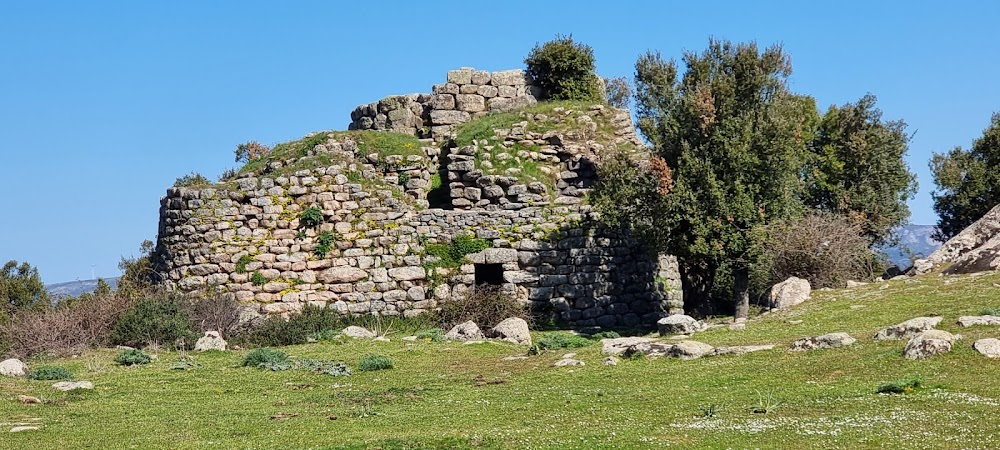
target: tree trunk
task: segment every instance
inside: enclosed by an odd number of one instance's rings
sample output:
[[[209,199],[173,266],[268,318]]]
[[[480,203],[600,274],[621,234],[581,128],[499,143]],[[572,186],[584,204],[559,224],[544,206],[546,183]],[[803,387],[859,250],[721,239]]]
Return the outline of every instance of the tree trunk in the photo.
[[[684,306],[685,313],[695,315],[708,315],[712,313],[711,300],[711,293],[714,281],[715,272],[718,268],[714,265],[708,264],[689,265],[681,263],[680,268]]]
[[[742,265],[737,265],[733,271],[734,282],[733,287],[733,294],[735,310],[734,314],[736,319],[743,318],[747,318],[749,310],[749,268]]]

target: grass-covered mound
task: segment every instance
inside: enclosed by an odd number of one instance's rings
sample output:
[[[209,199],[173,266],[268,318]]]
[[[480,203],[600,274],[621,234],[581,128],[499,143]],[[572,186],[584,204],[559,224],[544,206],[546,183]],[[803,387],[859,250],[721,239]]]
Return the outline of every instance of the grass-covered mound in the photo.
[[[366,355],[376,354],[392,360],[392,370],[358,371],[343,379],[307,370],[263,371],[238,367],[248,351],[187,355],[163,351],[151,364],[129,367],[112,364],[116,350],[102,350],[59,361],[28,361],[34,365],[63,365],[80,379],[93,381],[97,389],[86,393],[60,393],[48,386],[53,382],[1,377],[0,422],[15,423],[32,418],[42,429],[5,436],[9,448],[119,447],[125,438],[137,448],[452,448],[644,448],[666,446],[681,448],[971,448],[996,442],[995,412],[1000,403],[1000,362],[987,359],[970,348],[975,339],[1000,335],[996,327],[960,328],[953,324],[959,315],[973,315],[1000,304],[1000,274],[982,276],[944,277],[931,276],[813,294],[813,299],[786,312],[773,313],[751,322],[745,332],[715,329],[694,335],[696,339],[713,345],[778,344],[775,350],[686,361],[674,359],[625,359],[616,366],[603,366],[599,343],[545,352],[519,360],[502,360],[508,356],[526,354],[526,348],[503,343],[472,345],[426,339],[408,343],[391,334],[391,343],[351,338],[282,348],[295,359],[339,360],[355,368]],[[945,317],[939,328],[964,335],[952,352],[916,362],[902,357],[903,341],[872,341],[876,330],[914,317],[935,314]],[[847,348],[793,352],[784,350],[794,339],[837,331],[848,332],[859,341]],[[574,352],[587,366],[551,367],[566,352]],[[42,398],[42,405],[24,405],[15,398],[22,394]],[[197,361],[189,370],[172,369],[178,359]]]
[[[486,175],[512,175],[521,183],[542,182],[548,186],[553,185],[557,174],[564,169],[552,161],[537,157],[543,145],[536,142],[529,143],[525,140],[513,140],[508,138],[507,132],[514,130],[528,134],[544,135],[549,132],[559,133],[568,140],[580,144],[591,140],[603,146],[612,145],[616,138],[613,120],[615,112],[602,103],[582,101],[554,101],[539,103],[517,111],[491,114],[457,126],[454,142],[457,147],[479,144],[475,159],[475,167]],[[595,114],[593,108],[601,108],[600,112]],[[524,156],[534,154],[536,158]]]
[[[415,136],[393,132],[362,130],[349,131],[319,132],[311,134],[301,139],[275,145],[270,151],[260,157],[249,160],[243,167],[239,169],[239,174],[249,174],[274,176],[289,175],[299,170],[326,167],[336,163],[350,163],[354,158],[365,159],[370,155],[377,155],[375,164],[389,165],[395,156],[406,160],[410,155],[426,159],[421,143]]]

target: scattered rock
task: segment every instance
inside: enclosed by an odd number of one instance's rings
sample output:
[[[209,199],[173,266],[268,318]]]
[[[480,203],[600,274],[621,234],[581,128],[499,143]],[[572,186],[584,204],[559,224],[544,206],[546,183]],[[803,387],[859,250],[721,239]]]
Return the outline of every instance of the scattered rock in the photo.
[[[582,366],[586,364],[584,362],[576,359],[568,358],[557,360],[554,364],[555,367],[572,366]]]
[[[198,339],[195,345],[195,351],[201,352],[209,350],[214,350],[225,351],[227,348],[227,342],[223,339],[218,331],[206,331],[203,337]]]
[[[645,356],[653,358],[657,357],[668,356],[674,347],[674,344],[650,340],[648,341],[640,342],[630,346],[623,352],[620,355],[624,357],[629,358],[637,354],[641,354]]]
[[[656,340],[655,339],[642,337],[622,337],[618,338],[601,339],[602,349],[602,353],[606,355],[618,356],[623,354],[631,347],[637,344],[653,342]]]
[[[676,334],[683,334],[688,335],[703,330],[704,326],[697,320],[687,315],[679,314],[675,314],[658,320],[657,324],[660,336],[666,336]]]
[[[37,426],[15,426],[10,429],[11,433],[27,431],[33,431],[38,430],[41,428]]]
[[[400,339],[403,341],[411,342],[419,340],[417,336],[407,336]]]
[[[810,283],[806,280],[795,277],[790,277],[784,281],[773,286],[770,292],[770,307],[776,309],[784,309],[801,303],[809,299],[811,291]]]
[[[714,347],[708,344],[696,341],[692,341],[682,341],[673,345],[669,352],[670,356],[676,357],[682,359],[695,359],[714,353]]]
[[[485,338],[477,324],[472,321],[467,321],[453,327],[445,336],[448,339],[465,341],[474,340],[481,340]]]
[[[60,391],[70,391],[79,389],[88,390],[94,389],[94,385],[89,381],[61,381],[63,382],[58,382],[52,385],[53,388]]]
[[[773,349],[776,345],[772,344],[768,344],[766,345],[733,346],[725,347],[717,347],[713,352],[712,356],[731,355],[737,356],[753,352],[769,350]]]
[[[530,357],[524,356],[508,356],[500,359],[503,361],[516,361],[528,359]]]
[[[463,342],[463,345],[478,345],[487,343],[487,341],[483,340],[469,340]]]
[[[36,397],[25,395],[18,395],[17,397],[19,401],[23,404],[37,404],[41,403],[41,400]]]
[[[960,316],[957,323],[963,327],[980,326],[987,326],[1000,325],[1000,316],[986,315],[980,316]]]
[[[571,359],[576,357],[578,353],[572,352],[571,353],[567,353],[562,356],[561,358],[564,359]]]
[[[502,321],[491,330],[490,336],[496,338],[523,345],[531,345],[531,338],[527,322],[520,318],[509,318]]]
[[[873,338],[877,340],[895,340],[909,338],[913,337],[925,331],[930,330],[939,324],[942,318],[936,316],[934,317],[918,317],[884,329],[878,332]]]
[[[0,362],[0,375],[12,377],[16,377],[25,376],[28,370],[28,366],[20,360],[15,358],[11,358]]]
[[[920,264],[921,260],[915,261],[913,272],[924,273],[931,270],[934,266],[948,263],[952,263],[942,272],[946,274],[961,274],[982,272],[997,269],[1000,265],[1000,237],[1000,205],[994,207],[981,218],[943,244],[926,258],[926,262]]]
[[[373,337],[373,341],[380,342],[389,342],[392,340],[391,339],[385,336],[378,336],[374,338]]]
[[[373,332],[365,328],[358,326],[348,326],[341,331],[343,335],[353,338],[374,338],[377,336]]]
[[[848,334],[843,332],[836,332],[814,337],[803,338],[795,341],[791,344],[790,350],[795,351],[800,351],[827,348],[837,348],[850,345],[857,341]]]
[[[734,331],[744,331],[746,328],[747,318],[737,318],[734,322],[728,325],[729,330]]]
[[[981,354],[989,358],[1000,358],[1000,339],[992,338],[978,339],[973,345],[973,348]]]
[[[613,356],[609,356],[605,358],[602,361],[604,365],[617,366],[620,361],[619,359]]]
[[[790,320],[786,322],[791,325],[797,325],[803,323],[803,320]]]
[[[910,339],[904,350],[904,356],[908,359],[921,359],[940,354],[945,353],[950,351],[952,347],[952,342],[957,338],[953,335],[945,331],[931,329],[918,334]]]
[[[849,289],[866,285],[870,283],[856,281],[852,280],[848,280],[846,283],[846,288]]]

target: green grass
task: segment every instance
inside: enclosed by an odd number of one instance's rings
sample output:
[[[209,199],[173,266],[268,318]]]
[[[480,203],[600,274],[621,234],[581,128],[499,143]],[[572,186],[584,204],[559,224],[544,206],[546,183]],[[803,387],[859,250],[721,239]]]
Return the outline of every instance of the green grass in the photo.
[[[975,277],[922,277],[844,290],[818,292],[802,305],[753,320],[743,332],[715,329],[694,335],[695,339],[715,345],[779,344],[775,350],[686,361],[671,359],[623,360],[613,367],[601,364],[600,344],[572,349],[587,366],[552,368],[563,352],[548,352],[522,360],[502,361],[505,356],[524,355],[527,348],[505,343],[469,345],[453,342],[400,341],[405,332],[390,333],[391,343],[366,340],[323,342],[281,348],[293,358],[339,361],[356,368],[365,354],[390,357],[395,368],[336,377],[306,370],[264,371],[238,367],[248,350],[191,354],[162,351],[152,364],[130,367],[114,366],[115,349],[95,350],[74,358],[27,361],[31,365],[58,364],[96,385],[95,391],[67,393],[52,390],[51,382],[0,377],[0,423],[39,422],[42,430],[4,435],[4,448],[75,448],[322,448],[657,448],[987,448],[999,439],[995,418],[1000,399],[1000,363],[981,356],[970,347],[976,339],[998,336],[998,327],[958,328],[955,319],[998,304],[1000,274]],[[872,341],[871,336],[879,329],[920,315],[944,315],[940,329],[964,334],[951,353],[916,362],[902,357],[903,341]],[[849,332],[859,341],[849,348],[794,352],[783,350],[794,339],[837,331]],[[903,396],[875,393],[880,384],[920,378],[923,387]],[[15,398],[20,394],[40,397],[41,405],[23,405]],[[180,360],[197,362],[196,370],[171,370]]]
[[[414,136],[400,133],[365,130],[353,131],[319,132],[303,138],[275,145],[271,151],[262,157],[250,161],[239,169],[239,173],[250,173],[261,174],[271,161],[280,161],[295,160],[292,164],[284,166],[268,174],[272,176],[288,175],[297,171],[329,166],[337,162],[346,162],[335,158],[337,156],[325,153],[310,156],[308,153],[317,145],[326,143],[330,139],[341,142],[350,137],[358,146],[356,157],[361,159],[371,154],[377,154],[381,162],[391,155],[406,157],[415,155],[425,158],[420,141]]]

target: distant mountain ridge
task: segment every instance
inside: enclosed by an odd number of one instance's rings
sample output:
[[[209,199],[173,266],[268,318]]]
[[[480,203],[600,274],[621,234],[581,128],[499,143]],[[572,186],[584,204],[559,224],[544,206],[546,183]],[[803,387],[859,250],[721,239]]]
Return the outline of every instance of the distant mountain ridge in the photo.
[[[935,229],[934,225],[925,225],[909,224],[898,227],[895,231],[896,236],[900,239],[897,245],[881,248],[887,255],[890,261],[905,269],[911,265],[911,257],[916,258],[927,257],[943,244],[935,240],[931,237]]]
[[[97,287],[97,279],[91,280],[81,280],[49,284],[45,285],[45,289],[51,298],[56,299],[66,297],[76,297],[84,293],[94,292]],[[118,277],[103,279],[109,284],[112,289],[117,289]]]

